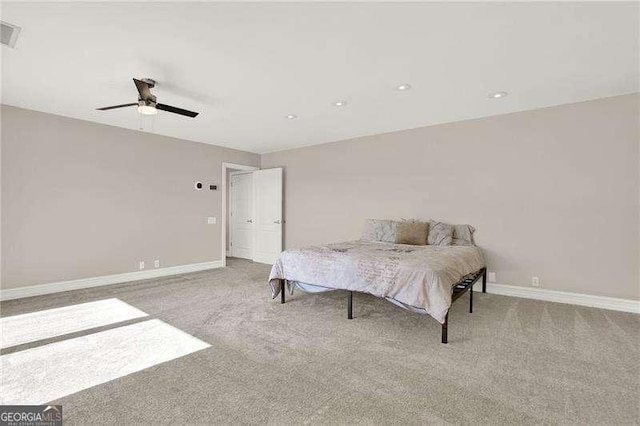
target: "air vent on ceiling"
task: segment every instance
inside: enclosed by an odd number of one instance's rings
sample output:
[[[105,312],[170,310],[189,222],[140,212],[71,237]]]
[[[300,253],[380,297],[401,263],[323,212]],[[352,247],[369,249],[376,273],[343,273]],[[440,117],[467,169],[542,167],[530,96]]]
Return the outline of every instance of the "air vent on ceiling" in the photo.
[[[8,46],[12,48],[15,46],[18,36],[20,32],[20,27],[7,23],[3,21],[0,21],[1,27],[1,44]]]

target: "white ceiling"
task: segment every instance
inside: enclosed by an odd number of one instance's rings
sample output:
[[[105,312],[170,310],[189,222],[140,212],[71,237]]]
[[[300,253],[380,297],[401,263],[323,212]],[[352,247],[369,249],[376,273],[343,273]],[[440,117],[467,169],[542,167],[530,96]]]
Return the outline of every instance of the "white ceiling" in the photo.
[[[23,28],[15,50],[2,46],[2,103],[126,128],[143,130],[180,138],[262,153],[360,136],[635,92],[639,91],[639,3],[572,3],[116,3],[2,3],[2,19]],[[154,93],[162,103],[201,112],[195,120],[161,112],[157,116],[141,118],[134,108],[99,112],[96,107],[137,101],[132,77],[158,80]],[[507,90],[510,96],[497,100],[488,99],[489,92]],[[403,82],[412,84],[411,91],[399,92],[392,90]],[[349,106],[337,109],[332,102],[346,100]],[[294,121],[283,118],[289,113],[300,117]]]

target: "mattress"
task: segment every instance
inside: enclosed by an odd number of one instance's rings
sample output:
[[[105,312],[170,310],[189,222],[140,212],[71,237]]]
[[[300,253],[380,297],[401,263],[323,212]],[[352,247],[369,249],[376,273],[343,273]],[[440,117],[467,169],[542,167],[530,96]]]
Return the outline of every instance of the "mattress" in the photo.
[[[285,250],[273,265],[269,279],[273,299],[280,293],[279,279],[288,280],[291,293],[297,287],[307,291],[344,290],[363,292],[386,299],[415,312],[427,313],[442,324],[452,301],[452,289],[462,278],[485,267],[485,261],[481,250],[475,246],[420,246],[368,241],[352,241],[346,242]]]

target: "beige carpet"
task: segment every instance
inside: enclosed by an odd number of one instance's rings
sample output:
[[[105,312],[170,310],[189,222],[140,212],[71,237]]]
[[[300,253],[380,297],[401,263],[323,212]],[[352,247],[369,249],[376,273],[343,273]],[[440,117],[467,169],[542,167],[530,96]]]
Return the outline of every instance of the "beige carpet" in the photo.
[[[474,314],[467,313],[468,295],[456,302],[450,314],[449,345],[440,344],[440,326],[435,320],[407,312],[383,300],[357,293],[354,297],[354,320],[346,320],[346,293],[296,294],[284,305],[270,300],[267,279],[269,266],[231,259],[228,268],[179,276],[4,302],[0,305],[2,316],[7,316],[107,298],[118,298],[145,312],[164,321],[210,344],[209,348],[54,401],[62,405],[66,424],[196,423],[294,424],[313,423],[528,423],[628,424],[640,422],[640,315],[475,293]],[[19,350],[43,343],[22,345]]]

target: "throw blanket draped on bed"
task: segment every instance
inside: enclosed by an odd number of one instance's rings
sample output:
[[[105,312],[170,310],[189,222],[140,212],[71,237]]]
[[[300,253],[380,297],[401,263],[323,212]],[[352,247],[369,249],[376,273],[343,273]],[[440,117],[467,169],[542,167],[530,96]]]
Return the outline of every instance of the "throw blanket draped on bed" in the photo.
[[[369,293],[379,297],[391,299],[412,307],[423,309],[440,323],[444,322],[445,316],[451,304],[452,287],[468,274],[475,272],[484,267],[485,263],[481,250],[474,246],[419,246],[366,241],[354,241],[341,243],[285,250],[273,266],[269,279],[273,298],[278,296],[280,289],[277,280],[282,279],[331,288]]]

